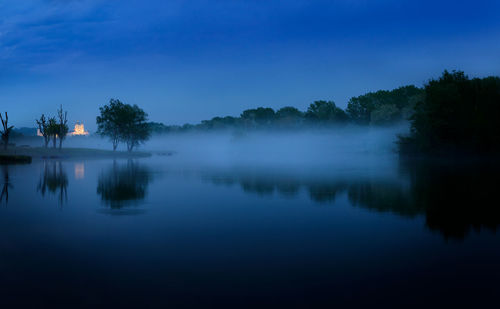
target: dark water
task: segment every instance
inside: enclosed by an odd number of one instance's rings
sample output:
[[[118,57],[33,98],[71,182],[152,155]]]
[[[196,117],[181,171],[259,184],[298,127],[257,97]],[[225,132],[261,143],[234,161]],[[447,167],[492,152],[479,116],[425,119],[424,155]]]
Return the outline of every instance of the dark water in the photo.
[[[303,169],[229,166],[214,168],[181,166],[169,163],[170,157],[158,157],[132,161],[41,161],[30,165],[0,166],[0,187],[2,191],[0,206],[0,306],[11,307],[95,306],[100,305],[129,307],[326,307],[343,306],[438,307],[467,304],[477,306],[496,303],[500,284],[500,238],[496,232],[500,222],[500,210],[498,200],[498,169],[492,166],[408,163],[392,160],[390,164],[360,168],[317,166]]]

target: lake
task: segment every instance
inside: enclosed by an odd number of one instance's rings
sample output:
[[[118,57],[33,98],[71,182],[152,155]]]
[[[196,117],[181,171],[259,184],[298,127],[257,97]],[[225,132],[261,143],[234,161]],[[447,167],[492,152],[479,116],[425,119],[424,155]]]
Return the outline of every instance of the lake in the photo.
[[[496,302],[500,284],[500,236],[496,233],[500,220],[498,197],[498,168],[489,166],[400,162],[395,155],[382,162],[370,161],[365,165],[315,165],[302,168],[262,165],[201,165],[178,164],[176,156],[154,156],[150,158],[131,160],[35,161],[30,165],[0,165],[2,195],[0,205],[0,305],[31,305],[35,307],[108,305],[126,307],[286,307],[385,306],[404,307],[466,305],[479,306]]]

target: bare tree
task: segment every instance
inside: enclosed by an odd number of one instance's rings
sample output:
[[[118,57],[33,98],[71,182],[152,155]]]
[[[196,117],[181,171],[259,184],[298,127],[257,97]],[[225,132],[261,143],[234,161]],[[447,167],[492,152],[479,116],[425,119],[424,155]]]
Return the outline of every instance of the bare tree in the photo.
[[[56,143],[58,135],[59,127],[59,126],[55,117],[52,117],[48,118],[48,123],[47,132],[49,140],[52,139],[52,142],[53,148],[56,148]]]
[[[42,114],[40,118],[36,120],[40,134],[42,134],[42,135],[44,139],[44,145],[47,149],[50,138],[49,134],[48,123],[46,118],[44,114]]]
[[[0,113],[0,118],[2,125],[1,139],[4,144],[4,149],[7,149],[9,139],[11,131],[14,126],[8,126],[8,115],[6,111],[5,114],[5,121],[3,118],[1,114]]]
[[[62,104],[58,110],[58,130],[57,134],[59,139],[59,149],[63,148],[62,147],[62,143],[66,136],[69,130],[68,126],[67,125],[67,111],[65,112],[63,111]]]

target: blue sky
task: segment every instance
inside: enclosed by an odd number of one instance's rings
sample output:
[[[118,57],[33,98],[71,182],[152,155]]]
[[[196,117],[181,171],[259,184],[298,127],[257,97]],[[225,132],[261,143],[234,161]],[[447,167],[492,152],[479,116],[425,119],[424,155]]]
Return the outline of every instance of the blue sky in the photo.
[[[8,110],[14,126],[32,126],[35,118],[43,112],[54,114],[60,103],[69,111],[70,121],[82,120],[93,131],[99,107],[114,98],[143,107],[150,115],[151,120],[172,124],[194,122],[220,115],[238,115],[243,109],[261,106],[281,107],[289,104],[304,110],[313,100],[323,99],[332,100],[344,108],[350,97],[377,89],[390,89],[407,84],[421,85],[431,77],[437,77],[445,69],[460,69],[472,76],[500,75],[500,1],[477,0],[473,1],[342,0],[336,1],[291,0],[281,1],[194,0],[190,1],[166,0],[8,0],[0,2],[0,111]]]

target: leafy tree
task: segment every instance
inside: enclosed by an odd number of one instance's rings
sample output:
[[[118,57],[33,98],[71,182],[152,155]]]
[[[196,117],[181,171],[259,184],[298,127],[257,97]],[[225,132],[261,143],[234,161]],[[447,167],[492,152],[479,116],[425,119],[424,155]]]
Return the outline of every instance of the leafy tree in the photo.
[[[241,118],[248,124],[253,125],[268,125],[273,121],[275,117],[275,113],[273,109],[269,108],[260,107],[256,109],[250,109],[246,110],[241,114]]]
[[[10,134],[14,126],[8,126],[8,115],[6,111],[5,114],[5,120],[0,113],[0,118],[2,125],[2,127],[1,138],[4,145],[4,149],[7,149],[8,144],[10,136]]]
[[[347,114],[340,108],[339,109],[333,101],[327,101],[319,100],[321,101],[316,101],[310,105],[305,115],[310,121],[324,123],[328,122],[335,123],[339,123],[344,122],[348,120]]]
[[[371,119],[370,124],[373,125],[384,125],[393,123],[397,121],[400,117],[400,110],[393,104],[385,104],[378,107],[371,112],[370,119]]]
[[[401,120],[408,117],[407,112],[408,110],[412,110],[416,102],[422,98],[423,90],[420,88],[411,85],[398,88],[390,91],[382,90],[375,92],[370,92],[360,96],[351,98],[348,103],[346,111],[352,121],[359,124],[366,125],[372,123],[371,115],[377,108],[379,111],[373,115],[380,116],[380,110],[384,105],[392,105],[399,111],[393,115],[392,120],[393,121]],[[387,111],[389,109],[383,108],[382,111]],[[395,110],[392,106],[391,110]]]
[[[147,121],[149,116],[140,108],[136,105],[125,104],[119,101],[120,100],[111,99],[109,105],[100,108],[100,115],[96,119],[98,127],[98,134],[109,137],[113,144],[113,150],[116,150],[119,142],[121,141],[126,143],[128,151],[131,151],[141,143],[149,139],[151,132],[151,128]]]
[[[44,114],[42,114],[40,118],[41,119],[36,119],[36,123],[37,123],[40,134],[42,134],[42,135],[44,139],[44,145],[47,149],[50,138],[50,136],[48,130],[48,122]]]
[[[297,125],[302,122],[303,117],[304,113],[298,110],[297,108],[289,106],[288,106],[278,109],[275,116],[278,125],[291,126],[293,126]]]
[[[412,135],[400,139],[400,149],[402,153],[415,151],[429,153],[447,153],[451,152],[470,153],[500,153],[500,126],[498,120],[500,116],[500,77],[477,78],[471,79],[460,71],[449,72],[445,71],[439,79],[429,81],[425,86],[425,98],[416,105],[414,114],[411,120]]]
[[[238,126],[240,123],[240,119],[235,117],[227,116],[225,117],[215,117],[210,120],[203,120],[199,126],[202,129],[224,129]]]
[[[149,139],[151,133],[147,121],[149,116],[143,110],[136,105],[130,106],[132,105],[125,104],[122,112],[123,116],[123,123],[121,127],[121,131],[120,136],[121,140],[126,143],[128,151],[131,151],[140,144]]]
[[[122,128],[124,122],[123,117],[123,112],[125,104],[120,101],[115,99],[111,99],[108,105],[100,107],[100,115],[96,119],[97,127],[98,125],[97,134],[98,134],[104,137],[108,137],[111,141],[113,146],[113,150],[117,150],[116,149],[120,141],[120,136]]]

